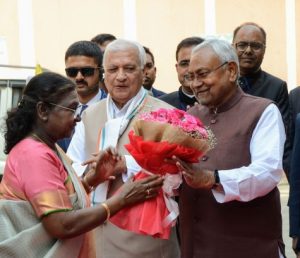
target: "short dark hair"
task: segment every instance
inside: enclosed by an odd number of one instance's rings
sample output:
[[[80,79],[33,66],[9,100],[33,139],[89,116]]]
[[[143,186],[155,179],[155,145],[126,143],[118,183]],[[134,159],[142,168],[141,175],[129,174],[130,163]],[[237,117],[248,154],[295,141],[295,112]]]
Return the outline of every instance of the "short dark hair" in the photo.
[[[37,118],[36,106],[39,101],[47,103],[58,103],[73,91],[75,91],[76,85],[69,79],[61,75],[51,72],[46,72],[35,76],[29,81],[23,91],[22,97],[17,108],[13,108],[12,110],[7,112],[6,125],[4,132],[5,146],[4,153],[8,154],[14,146],[28,135],[35,125]],[[52,105],[49,105],[49,109],[51,109]]]
[[[267,36],[265,31],[262,27],[257,24],[253,22],[246,22],[242,24],[236,28],[235,29],[233,33],[233,40],[235,39],[236,35],[238,32],[242,27],[250,25],[253,26],[257,27],[261,32],[264,38],[265,43],[264,41],[265,44],[266,42],[266,36]]]
[[[102,67],[103,57],[103,55],[99,47],[95,42],[87,41],[77,41],[70,45],[65,54],[65,61],[71,56],[85,56],[89,57],[94,58],[95,61],[98,67]],[[102,80],[103,74],[103,69],[99,69],[99,79]]]
[[[148,47],[144,46],[143,47],[145,51],[147,55],[148,53],[151,57],[153,64],[155,64],[155,61],[153,53],[152,53]]]
[[[101,45],[107,41],[111,41],[116,40],[116,37],[114,35],[106,33],[101,33],[103,34],[99,34],[92,38],[91,41],[96,43],[100,45]]]
[[[200,37],[196,37],[196,36],[194,37],[189,37],[184,39],[177,45],[176,54],[176,60],[178,60],[178,54],[181,48],[189,47],[198,45],[199,44],[203,42],[204,40],[204,39]]]

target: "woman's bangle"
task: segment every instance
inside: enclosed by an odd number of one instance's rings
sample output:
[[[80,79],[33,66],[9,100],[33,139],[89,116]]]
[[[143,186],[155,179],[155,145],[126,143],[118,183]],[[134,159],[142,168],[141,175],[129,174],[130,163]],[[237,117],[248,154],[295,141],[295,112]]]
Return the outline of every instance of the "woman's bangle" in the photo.
[[[82,180],[82,181],[87,188],[89,192],[90,192],[94,191],[94,187],[90,186],[87,181],[86,176],[84,176]]]
[[[108,206],[104,201],[102,204],[101,202],[102,207],[106,210],[107,216],[105,221],[104,222],[104,223],[108,221],[110,217],[110,210]]]

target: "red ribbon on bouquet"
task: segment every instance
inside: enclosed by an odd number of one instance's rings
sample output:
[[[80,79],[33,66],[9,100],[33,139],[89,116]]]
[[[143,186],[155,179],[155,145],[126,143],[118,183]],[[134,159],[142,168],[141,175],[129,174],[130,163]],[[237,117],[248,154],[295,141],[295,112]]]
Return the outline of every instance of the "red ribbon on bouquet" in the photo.
[[[117,213],[109,220],[120,228],[140,234],[148,235],[168,240],[171,228],[175,223],[178,214],[178,205],[171,197],[175,195],[173,190],[178,188],[182,180],[176,165],[165,161],[165,159],[171,159],[174,155],[186,162],[193,163],[199,162],[200,157],[210,149],[213,141],[211,132],[205,128],[200,120],[183,111],[175,109],[159,109],[159,110],[141,114],[140,119],[135,121],[133,125],[133,131],[129,131],[129,144],[125,145],[126,148],[140,166],[151,173],[165,176],[164,184],[157,197],[144,202],[124,209]],[[141,171],[135,175],[134,180],[138,180],[147,176],[149,176]]]
[[[111,222],[120,228],[134,232],[138,234],[148,235],[152,236],[156,238],[169,239],[170,230],[171,226],[165,227],[162,222],[168,215],[169,213],[164,200],[163,193],[162,189],[160,189],[157,197],[148,200],[142,203],[137,204],[133,206],[125,208],[120,211],[112,217],[110,219]],[[142,172],[140,172],[135,175],[133,180],[137,180],[150,176]]]
[[[157,197],[151,199],[144,202],[124,209],[119,212],[110,219],[112,223],[121,228],[127,230],[140,234],[148,235],[159,238],[165,239],[169,239],[170,230],[176,217],[173,216],[174,219],[166,223],[166,219],[172,211],[168,210],[166,202],[166,198],[170,198],[170,192],[164,197],[165,194],[161,188]],[[133,130],[129,134],[130,144],[125,146],[141,167],[155,174],[165,175],[166,173],[171,174],[177,174],[178,172],[176,165],[163,161],[167,158],[170,158],[174,155],[188,162],[197,162],[199,158],[203,153],[199,150],[186,147],[177,144],[165,142],[158,142],[144,141],[143,137],[134,135]],[[133,180],[138,180],[147,177],[149,174],[143,173],[142,171],[135,175]]]

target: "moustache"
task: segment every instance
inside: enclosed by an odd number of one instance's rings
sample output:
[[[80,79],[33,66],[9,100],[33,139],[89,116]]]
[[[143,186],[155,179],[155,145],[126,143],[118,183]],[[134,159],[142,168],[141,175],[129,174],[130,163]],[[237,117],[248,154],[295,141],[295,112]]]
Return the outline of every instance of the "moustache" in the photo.
[[[87,86],[89,84],[84,80],[76,80],[76,82],[75,80],[76,84],[83,84]]]

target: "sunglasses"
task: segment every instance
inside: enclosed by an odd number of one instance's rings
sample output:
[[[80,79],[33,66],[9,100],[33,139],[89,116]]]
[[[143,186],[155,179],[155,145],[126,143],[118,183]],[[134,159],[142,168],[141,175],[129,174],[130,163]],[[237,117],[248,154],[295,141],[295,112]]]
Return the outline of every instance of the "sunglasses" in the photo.
[[[79,71],[83,77],[93,76],[95,72],[95,70],[102,68],[100,67],[69,67],[70,68],[66,68],[65,71],[68,77],[72,77],[73,78],[77,76],[77,75]]]

